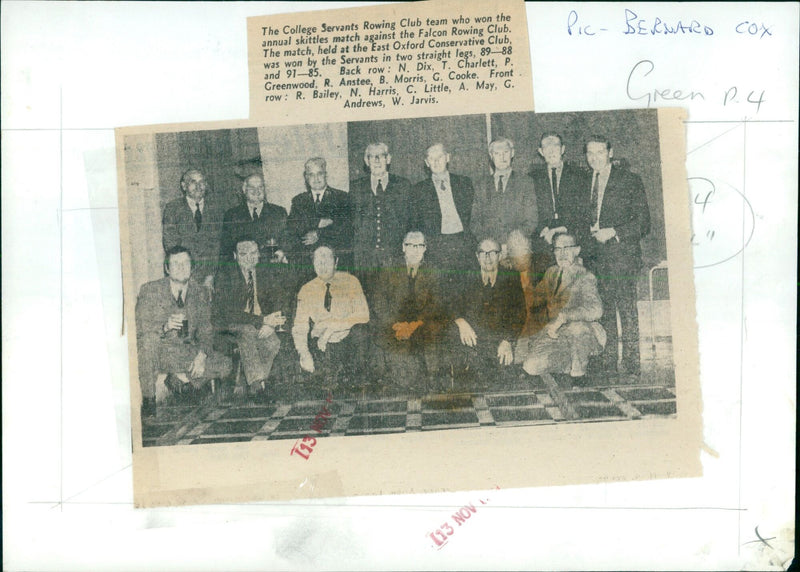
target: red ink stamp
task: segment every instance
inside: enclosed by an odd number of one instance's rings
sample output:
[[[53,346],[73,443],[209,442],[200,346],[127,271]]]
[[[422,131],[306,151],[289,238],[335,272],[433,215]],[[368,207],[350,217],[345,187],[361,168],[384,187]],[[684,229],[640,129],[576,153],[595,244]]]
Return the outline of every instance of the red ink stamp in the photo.
[[[309,456],[313,451],[313,449],[317,442],[316,438],[306,434],[302,439],[298,439],[293,446],[290,452],[290,456],[296,453],[305,460],[309,460]],[[326,403],[315,416],[310,428],[320,434],[331,417],[331,412],[328,410],[326,405],[332,403],[332,395],[329,393],[326,399]]]
[[[450,538],[455,532],[457,528],[451,525],[449,521],[445,521],[442,525],[432,532],[428,533],[426,536],[432,539],[434,543],[433,547],[438,550],[445,546]],[[479,503],[476,508],[476,503],[470,503],[459,509],[451,515],[452,522],[459,527],[461,526],[476,513],[480,505],[484,505],[488,503],[490,499],[479,499]],[[499,486],[495,488],[499,491]]]

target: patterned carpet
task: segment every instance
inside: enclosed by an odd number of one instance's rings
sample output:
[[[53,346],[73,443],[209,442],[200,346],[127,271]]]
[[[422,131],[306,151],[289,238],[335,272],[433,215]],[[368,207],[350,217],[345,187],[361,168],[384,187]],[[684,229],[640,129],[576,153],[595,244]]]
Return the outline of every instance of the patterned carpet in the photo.
[[[572,387],[568,378],[545,375],[540,377],[522,377],[502,391],[486,391],[475,393],[452,391],[420,397],[407,395],[386,396],[374,393],[331,395],[333,401],[326,406],[331,416],[320,434],[310,430],[314,418],[326,403],[324,394],[317,400],[278,400],[273,403],[250,403],[234,399],[224,390],[198,398],[197,404],[185,404],[174,398],[159,408],[157,415],[143,418],[143,446],[154,446],[220,443],[259,440],[295,439],[311,433],[314,437],[381,434],[450,429],[639,419],[654,416],[670,416],[676,413],[675,389],[668,384],[654,383],[655,379],[643,374],[642,379],[619,377],[585,387]]]

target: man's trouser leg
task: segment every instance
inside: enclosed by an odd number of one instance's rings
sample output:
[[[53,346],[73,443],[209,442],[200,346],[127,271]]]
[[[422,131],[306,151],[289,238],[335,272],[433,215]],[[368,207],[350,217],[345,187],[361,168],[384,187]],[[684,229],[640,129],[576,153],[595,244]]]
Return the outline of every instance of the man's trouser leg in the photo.
[[[280,348],[280,341],[275,333],[265,338],[258,338],[259,330],[250,325],[240,325],[232,329],[236,334],[239,351],[247,381],[251,385],[268,379],[273,362]]]

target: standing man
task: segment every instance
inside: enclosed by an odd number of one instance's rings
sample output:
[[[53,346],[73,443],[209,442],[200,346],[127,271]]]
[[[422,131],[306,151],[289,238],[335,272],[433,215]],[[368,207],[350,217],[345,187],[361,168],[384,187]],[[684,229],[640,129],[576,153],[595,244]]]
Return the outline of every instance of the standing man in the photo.
[[[252,237],[258,245],[261,260],[268,262],[285,261],[287,248],[286,224],[287,214],[285,208],[267,202],[264,177],[260,172],[244,178],[242,189],[242,203],[225,212],[221,236],[220,261],[232,261],[238,240],[243,237]]]
[[[200,388],[212,379],[225,376],[230,372],[231,364],[229,357],[212,351],[213,331],[210,319],[210,301],[208,291],[191,277],[192,260],[188,249],[182,246],[174,246],[165,255],[164,267],[167,277],[146,283],[141,288],[137,299],[135,315],[140,383],[143,398],[142,415],[155,414],[156,401],[160,402],[167,396],[166,377],[172,373],[181,387],[189,386]]]
[[[194,275],[203,282],[210,293],[213,288],[213,276],[216,272],[218,259],[221,222],[222,218],[220,208],[207,195],[207,184],[202,172],[193,168],[184,172],[180,184],[184,196],[168,203],[165,207],[162,220],[163,244],[165,252],[179,246],[188,249],[195,265]]]
[[[425,236],[420,231],[410,231],[402,241],[403,259],[382,274],[378,285],[373,308],[377,344],[381,348],[390,378],[395,385],[403,388],[420,387],[427,376],[436,374],[439,369],[440,342],[448,321],[437,275],[425,264],[425,255],[427,248]]]
[[[355,268],[369,299],[373,293],[378,269],[386,267],[399,252],[398,248],[409,225],[409,200],[410,184],[408,180],[388,172],[391,156],[385,143],[380,142],[370,144],[365,148],[364,161],[370,171],[370,175],[351,182],[349,194],[352,209],[354,234],[353,245]]]
[[[274,330],[286,322],[285,310],[288,314],[289,296],[279,280],[275,280],[267,267],[259,265],[259,249],[255,239],[243,237],[236,243],[233,255],[236,264],[227,266],[221,270],[216,279],[216,292],[213,305],[213,323],[219,330],[229,332],[235,336],[243,365],[246,385],[236,388],[236,392],[242,392],[246,387],[251,394],[259,393],[266,385],[274,359],[282,345]]]
[[[461,277],[461,296],[456,296],[449,313],[455,317],[454,341],[456,365],[459,371],[468,371],[480,377],[476,381],[497,378],[498,366],[509,366],[513,361],[513,344],[517,339],[525,321],[524,297],[518,274],[514,271],[499,272],[500,246],[494,239],[485,239],[479,245],[476,254],[481,271],[468,273]]]
[[[327,167],[325,159],[320,157],[314,157],[305,162],[304,177],[307,191],[297,195],[292,199],[291,208],[287,222],[287,227],[303,264],[306,264],[311,255],[319,246],[324,245],[342,253],[346,263],[350,263],[350,252],[352,244],[352,216],[351,205],[346,192],[327,186]]]
[[[536,195],[533,179],[512,169],[512,164],[515,152],[513,142],[509,139],[503,137],[493,140],[489,146],[489,154],[493,169],[493,173],[481,180],[475,191],[475,197],[471,213],[471,230],[477,240],[492,238],[500,243],[502,251],[506,252],[506,244],[509,233],[515,230],[520,231],[525,236],[531,236],[537,227],[538,216]]]
[[[523,370],[532,375],[540,375],[547,372],[557,374],[569,374],[573,385],[581,385],[590,356],[600,354],[607,339],[604,330],[598,322],[603,312],[595,277],[585,269],[579,256],[581,250],[572,234],[558,233],[553,237],[556,265],[549,268],[533,290],[531,310],[538,327],[532,335],[519,339],[514,362],[523,364]]]
[[[582,169],[564,162],[563,158],[566,149],[561,134],[546,131],[541,137],[538,153],[545,161],[545,166],[533,170],[533,178],[538,192],[537,197],[540,216],[539,223],[533,242],[535,271],[541,275],[554,261],[552,257],[552,239],[556,232],[571,232],[581,244],[588,237],[589,217],[589,194],[590,182],[588,174]]]
[[[456,175],[449,172],[448,165],[451,156],[443,144],[437,143],[427,148],[425,162],[432,176],[418,183],[413,187],[411,195],[411,228],[422,231],[427,238],[435,258],[430,262],[439,269],[456,269],[463,270],[469,267],[470,253],[474,241],[470,231],[470,220],[474,194],[472,182],[468,177]]]
[[[601,322],[609,338],[603,356],[603,367],[609,371],[616,371],[618,366],[618,339],[622,341],[622,365],[629,374],[638,375],[640,370],[639,349],[639,340],[636,281],[642,264],[640,241],[650,230],[650,215],[643,185],[639,176],[628,171],[612,165],[613,149],[607,138],[600,136],[593,136],[586,141],[585,150],[588,164],[592,168],[589,237],[586,245],[587,261],[598,279],[598,287],[604,310]],[[616,322],[619,313],[621,329],[618,338]]]
[[[366,363],[365,357],[368,334],[365,326],[369,321],[369,310],[359,281],[351,274],[337,270],[337,260],[332,249],[326,246],[318,246],[313,254],[313,265],[316,276],[299,290],[292,334],[302,370],[313,374],[320,366],[327,366],[327,374],[335,380],[344,370],[349,374],[362,373]]]

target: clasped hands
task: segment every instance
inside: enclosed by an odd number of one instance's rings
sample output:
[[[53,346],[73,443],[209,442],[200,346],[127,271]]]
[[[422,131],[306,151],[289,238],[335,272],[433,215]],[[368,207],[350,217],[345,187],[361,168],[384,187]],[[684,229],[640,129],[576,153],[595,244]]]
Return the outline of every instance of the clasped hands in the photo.
[[[281,311],[277,311],[265,316],[264,316],[261,328],[259,330],[257,336],[262,339],[268,337],[274,333],[276,327],[284,325],[287,319],[285,316],[283,316]]]
[[[412,322],[398,322],[393,324],[392,328],[395,333],[396,340],[403,341],[410,339],[413,334],[424,322],[420,320]]]

